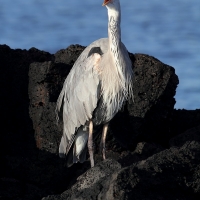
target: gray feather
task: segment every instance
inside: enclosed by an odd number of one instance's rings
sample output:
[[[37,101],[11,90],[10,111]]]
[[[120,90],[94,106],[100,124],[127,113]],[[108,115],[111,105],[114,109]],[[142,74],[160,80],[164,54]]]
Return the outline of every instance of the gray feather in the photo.
[[[94,124],[98,125],[106,122],[112,119],[113,117],[120,108],[125,98],[123,94],[120,100],[119,98],[119,94],[114,95],[115,100],[109,100],[106,104],[105,101],[106,97],[102,96],[102,85],[106,82],[108,86],[115,83],[110,82],[110,76],[112,76],[114,67],[112,62],[109,57],[103,57],[108,51],[108,39],[103,37],[102,39],[95,41],[84,50],[75,63],[72,69],[66,79],[64,83],[63,88],[61,92],[57,101],[56,111],[57,117],[57,121],[61,115],[58,113],[62,113],[63,117],[63,137],[62,137],[59,149],[60,157],[69,153],[68,157],[69,163],[78,161],[83,162],[86,156],[86,149],[85,142],[79,151],[79,155],[77,155],[76,134],[77,134],[76,130],[81,131],[80,127],[84,126],[90,119],[93,119]],[[126,58],[129,59],[127,51],[124,45],[121,42],[121,49],[124,53]],[[101,65],[96,66],[97,64],[99,54],[103,56],[99,59],[102,59]],[[98,69],[102,70],[109,69],[111,66],[109,74],[105,70],[103,75],[101,73]],[[102,83],[102,77],[105,73],[107,78]],[[83,140],[85,140],[87,132],[82,134]]]

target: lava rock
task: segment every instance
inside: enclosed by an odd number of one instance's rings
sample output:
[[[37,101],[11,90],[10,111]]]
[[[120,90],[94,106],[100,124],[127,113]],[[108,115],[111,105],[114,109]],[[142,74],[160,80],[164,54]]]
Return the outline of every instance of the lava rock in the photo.
[[[28,151],[30,148],[30,144],[34,137],[31,120],[29,116],[29,107],[28,86],[29,82],[28,77],[29,66],[33,61],[42,62],[53,59],[52,55],[46,52],[37,50],[36,48],[32,48],[28,50],[15,49],[17,50],[10,49],[7,45],[0,45],[0,79],[1,83],[0,92],[0,108],[2,117],[1,118],[1,130],[3,134],[0,134],[1,139],[0,152],[4,154],[12,153],[13,154],[23,153],[25,147]]]
[[[151,142],[156,142],[161,144],[167,146],[167,140],[171,137],[170,128],[170,124],[173,112],[175,101],[174,97],[176,90],[178,82],[178,78],[175,72],[174,68],[164,64],[157,59],[153,57],[147,55],[139,54],[129,54],[132,61],[134,73],[133,86],[134,101],[129,101],[125,107],[124,112],[119,112],[111,123],[111,129],[113,130],[115,138],[117,138],[121,145],[129,149],[133,150],[138,142],[143,140]]]
[[[195,127],[199,125],[200,123],[200,109],[193,110],[177,109],[179,110],[174,109],[170,125],[171,135],[176,136],[174,135],[178,135],[193,127]]]
[[[63,85],[64,81],[68,74],[73,64],[84,49],[84,47],[77,45],[70,45],[66,50],[62,50],[58,51],[55,55],[54,61],[45,62],[41,63],[39,62],[35,62],[30,65],[29,74],[29,96],[30,100],[29,113],[31,118],[33,122],[33,127],[35,131],[36,144],[39,149],[45,150],[52,153],[58,153],[58,149],[60,141],[62,134],[62,122],[57,126],[55,111],[55,105],[58,97]]]
[[[169,141],[170,146],[174,146],[178,147],[183,145],[185,142],[185,141],[189,142],[200,141],[200,125],[189,129],[183,133],[180,134],[176,136]]]
[[[51,195],[43,198],[43,200],[61,200],[68,199],[66,200],[100,199],[104,199],[108,200],[113,199],[119,200],[123,199],[130,200],[134,199],[139,200],[143,199],[147,200],[160,199],[173,200],[177,199],[186,200],[190,199],[195,200],[199,199],[200,195],[200,136],[199,126],[198,129],[193,129],[189,132],[199,136],[188,141],[184,135],[189,133],[183,134],[173,140],[181,139],[181,145],[178,147],[173,146],[170,148],[159,152],[145,159],[138,162],[135,162],[131,165],[127,167],[123,167],[115,160],[107,160],[96,165],[78,178],[74,186],[64,192],[60,195]]]
[[[62,160],[56,155],[38,148],[38,141],[37,141],[32,119],[30,113],[30,103],[28,90],[29,82],[29,76],[30,64],[36,62],[41,64],[44,62],[50,63],[55,60],[54,55],[34,48],[27,50],[16,49],[14,50],[6,45],[0,45],[0,79],[1,83],[0,88],[0,105],[1,117],[0,152],[1,171],[0,169],[0,199],[40,199],[44,196],[49,194],[60,193],[71,184],[75,181],[78,176],[86,171],[89,167],[89,162],[84,163],[84,165],[74,165],[71,169],[67,168],[64,160]],[[48,116],[48,120],[54,113],[54,108],[51,108],[51,103],[50,103],[43,113],[43,117]],[[63,70],[62,63],[57,63],[56,68]],[[56,151],[54,146],[46,142],[49,146],[48,147]],[[47,77],[48,82],[55,81],[51,77]],[[36,102],[37,98],[33,96],[31,100]],[[42,73],[38,75],[42,80]],[[45,125],[46,130],[48,130],[48,124]],[[39,106],[42,106],[40,102],[44,102],[39,100]],[[50,98],[55,98],[53,93]],[[55,117],[51,118],[55,123]],[[49,106],[52,112],[48,111]],[[66,77],[64,72],[61,73]],[[52,84],[53,91],[54,84]],[[34,92],[36,90],[32,88]]]
[[[72,45],[66,49],[60,50],[54,55],[32,48],[30,50],[12,49],[6,45],[0,45],[0,79],[1,83],[0,92],[0,110],[3,117],[1,118],[0,151],[1,168],[0,173],[0,198],[5,199],[47,199],[61,199],[65,197],[69,199],[86,197],[86,199],[106,199],[146,199],[199,199],[199,121],[200,111],[173,110],[175,101],[174,97],[178,79],[173,68],[148,55],[138,54],[129,54],[133,64],[134,75],[134,102],[126,102],[122,111],[111,121],[107,141],[107,160],[102,162],[102,155],[95,154],[95,167],[90,170],[90,164],[88,160],[82,164],[78,163],[67,169],[65,161],[58,156],[58,148],[62,132],[62,123],[56,124],[55,117],[55,107],[58,96],[62,88],[63,83],[74,63],[85,47],[78,45]],[[95,141],[97,148],[101,139],[98,135]]]
[[[63,193],[62,194],[62,198],[60,199],[95,199],[96,196],[97,198],[97,194],[98,194],[106,188],[106,186],[108,187],[110,183],[106,181],[108,180],[112,177],[114,173],[120,169],[121,169],[121,167],[119,163],[113,160],[108,159],[98,164],[93,168],[92,168],[86,172],[77,179],[77,183],[70,188],[70,189]],[[47,198],[43,198],[44,200]]]

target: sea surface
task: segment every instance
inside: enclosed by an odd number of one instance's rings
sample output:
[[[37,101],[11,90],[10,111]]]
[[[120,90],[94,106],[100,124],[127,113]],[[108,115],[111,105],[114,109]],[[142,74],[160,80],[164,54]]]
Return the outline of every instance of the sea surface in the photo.
[[[176,103],[175,108],[193,109],[200,108],[200,0],[170,0],[166,1],[156,0],[121,0],[122,20],[122,41],[130,52],[148,54],[175,68],[177,74],[180,82],[177,89],[176,96]],[[28,49],[33,47],[53,53],[72,44],[80,44],[86,46],[95,40],[103,37],[107,37],[107,13],[106,8],[101,6],[104,0],[26,0],[0,0],[0,44],[6,44],[13,48]]]

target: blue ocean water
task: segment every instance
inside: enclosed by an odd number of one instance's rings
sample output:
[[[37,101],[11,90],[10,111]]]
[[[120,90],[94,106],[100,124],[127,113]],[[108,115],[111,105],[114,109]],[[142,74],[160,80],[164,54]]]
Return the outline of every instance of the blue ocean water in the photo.
[[[121,0],[122,20],[122,41],[130,52],[135,53],[143,53],[148,54],[157,58],[163,62],[174,67],[179,78],[180,82],[177,89],[175,108],[195,109],[200,107],[200,0],[173,0],[163,1],[157,0],[145,1],[135,0],[129,1],[125,0]],[[13,48],[29,49],[33,47],[53,53],[72,44],[88,45],[95,40],[103,37],[107,37],[107,13],[106,8],[101,6],[104,0],[75,0],[71,1],[67,0],[30,0],[26,1],[22,0],[0,0],[0,44],[6,44]]]

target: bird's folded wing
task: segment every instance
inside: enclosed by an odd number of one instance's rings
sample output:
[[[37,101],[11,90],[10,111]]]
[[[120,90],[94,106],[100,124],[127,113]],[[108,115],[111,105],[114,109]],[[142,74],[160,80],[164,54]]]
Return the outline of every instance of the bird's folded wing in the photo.
[[[76,63],[70,72],[66,79],[59,97],[57,101],[57,106],[56,110],[57,114],[62,111],[63,115],[63,122],[64,124],[63,137],[66,137],[64,141],[66,141],[63,149],[67,148],[68,144],[72,142],[76,129],[85,124],[88,120],[92,118],[92,114],[97,105],[99,90],[99,73],[98,63],[100,62],[101,56],[95,53],[90,56],[86,58],[81,62]]]

